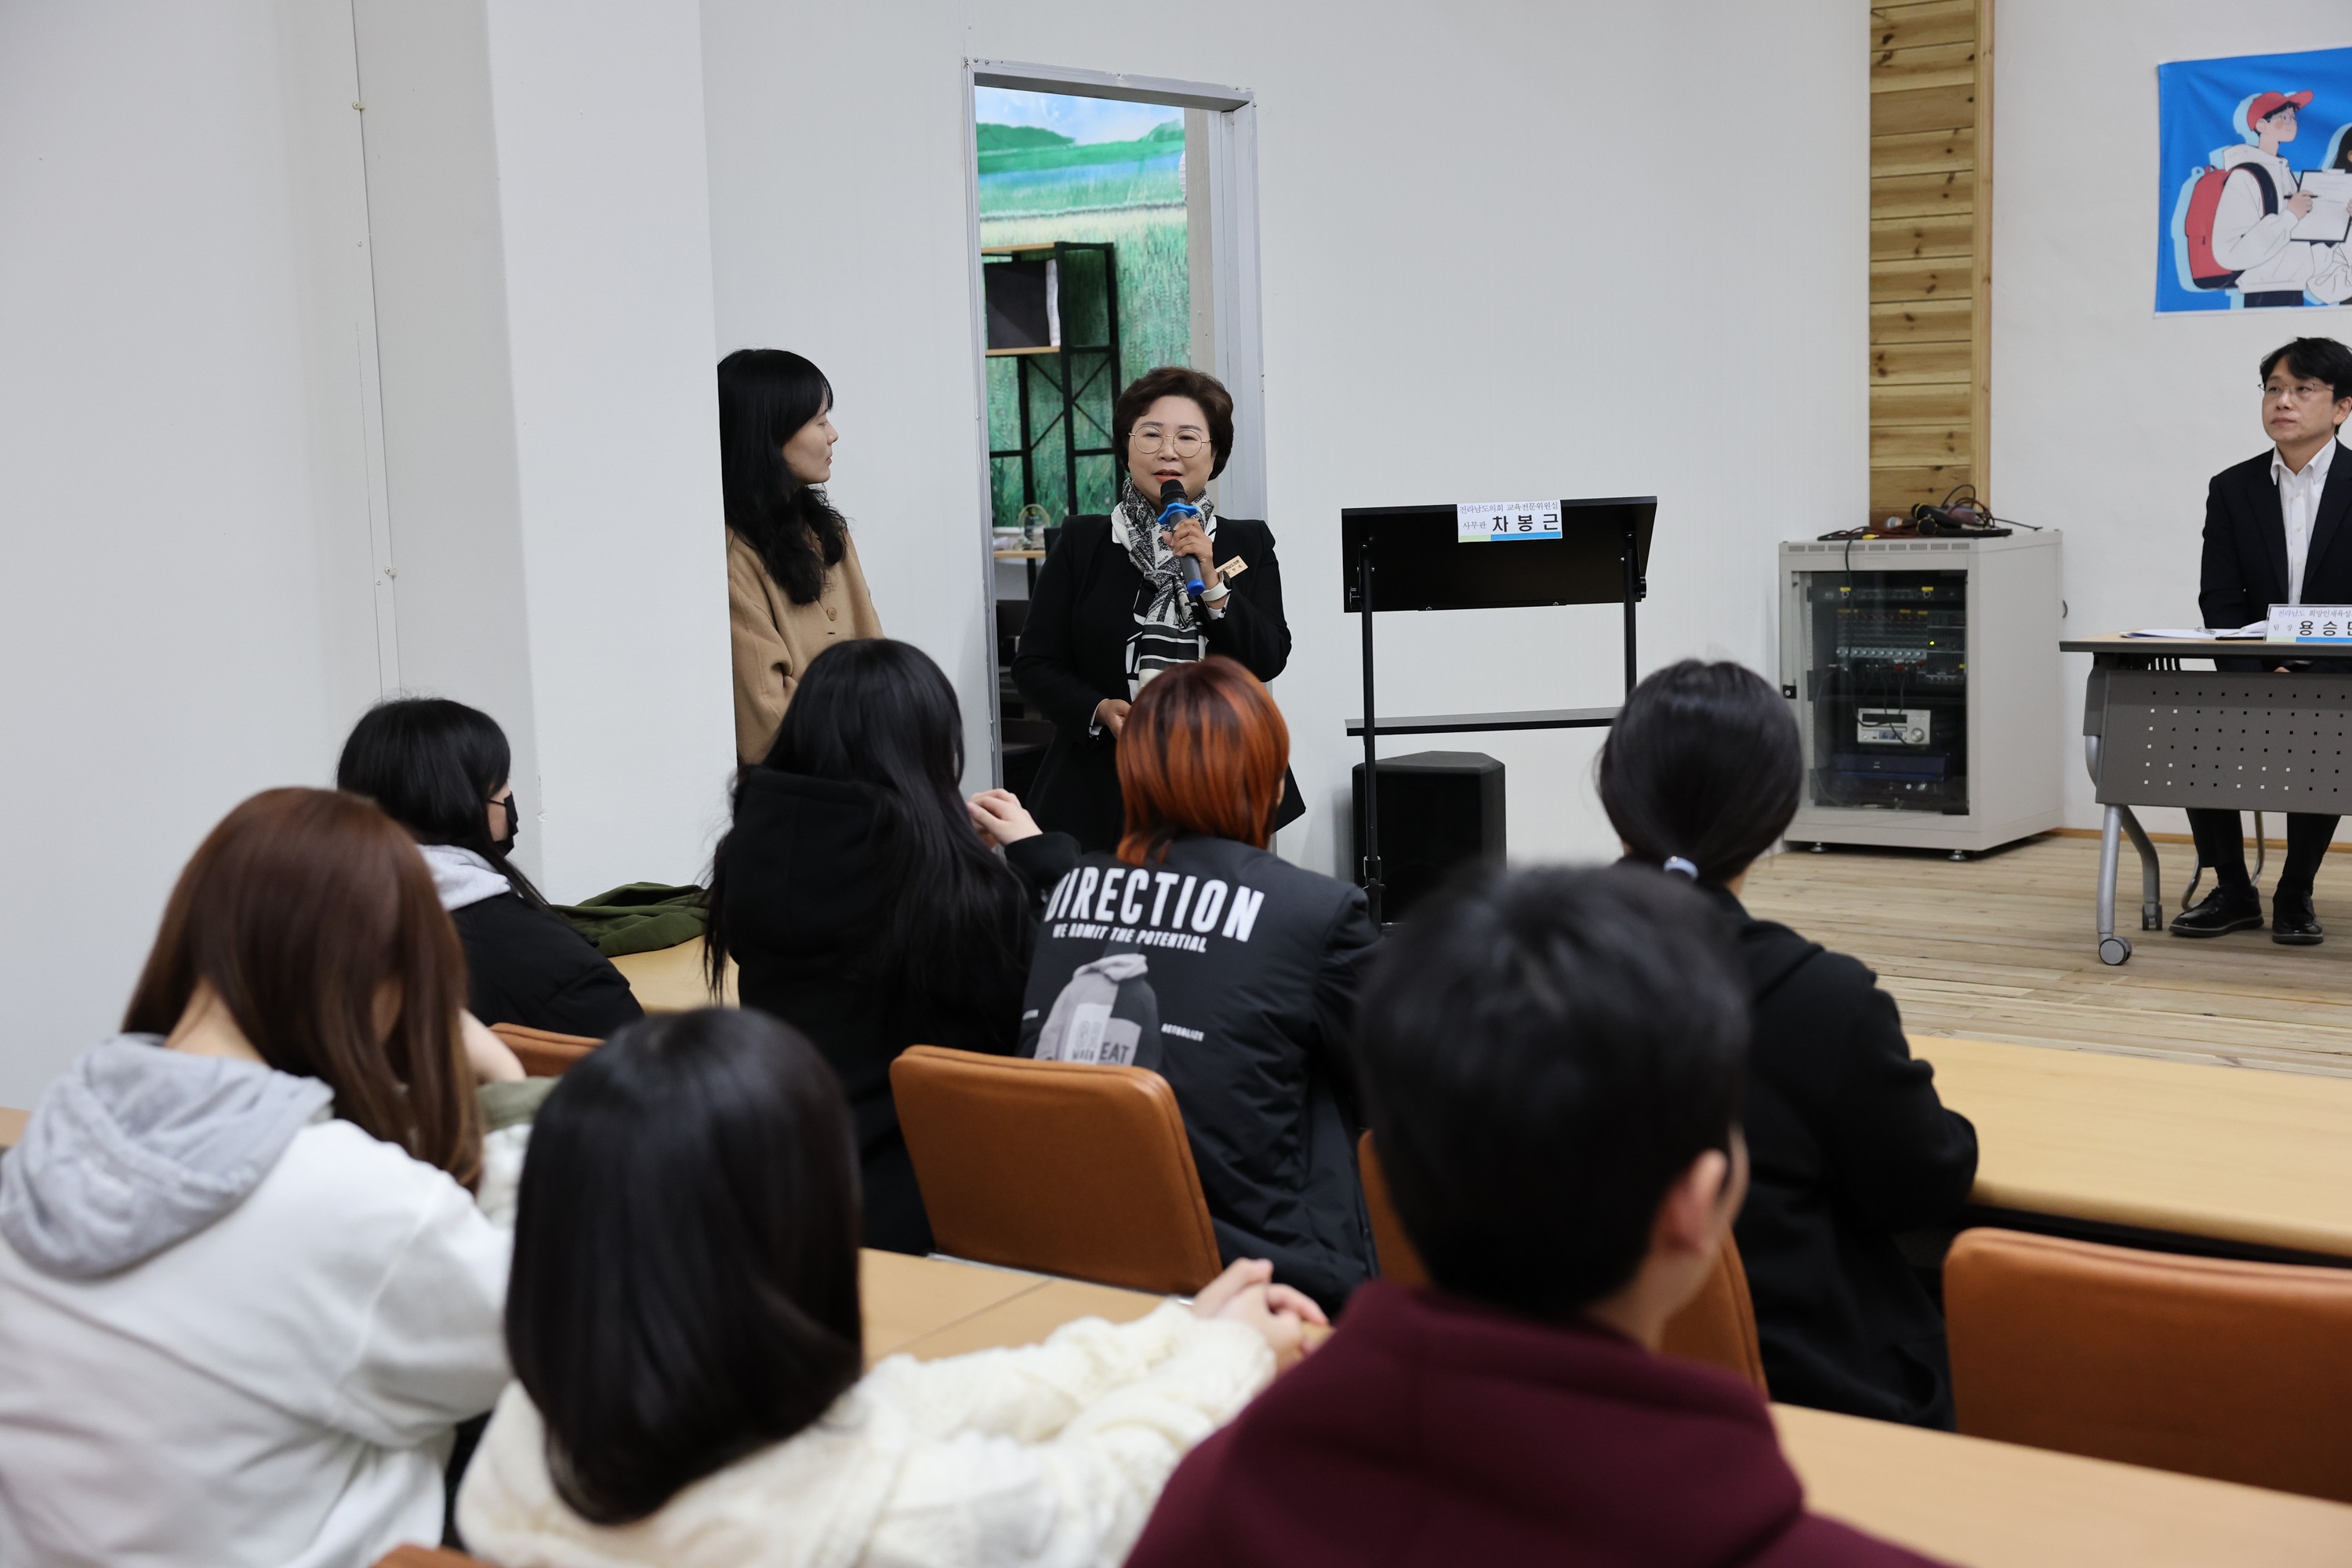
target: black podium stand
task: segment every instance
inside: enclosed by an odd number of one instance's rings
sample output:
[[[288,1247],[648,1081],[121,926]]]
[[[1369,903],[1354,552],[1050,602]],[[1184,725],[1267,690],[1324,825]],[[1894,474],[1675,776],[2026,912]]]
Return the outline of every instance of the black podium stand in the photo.
[[[1655,497],[1560,500],[1557,535],[1463,541],[1455,505],[1346,509],[1341,511],[1346,612],[1362,615],[1363,710],[1347,733],[1363,737],[1365,800],[1361,879],[1373,924],[1381,924],[1381,875],[1379,845],[1377,736],[1607,727],[1618,712],[1616,706],[1378,719],[1375,700],[1375,612],[1466,610],[1621,603],[1623,619],[1624,688],[1629,693],[1636,679],[1636,605],[1646,594],[1646,566],[1656,510]]]

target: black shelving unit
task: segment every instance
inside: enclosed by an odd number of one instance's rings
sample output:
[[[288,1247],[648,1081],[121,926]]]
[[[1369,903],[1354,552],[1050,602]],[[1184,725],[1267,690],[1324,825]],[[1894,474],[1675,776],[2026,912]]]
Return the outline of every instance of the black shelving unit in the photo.
[[[1014,461],[1020,465],[1022,506],[1038,503],[1038,464],[1052,459],[1047,446],[1059,446],[1063,478],[1061,521],[1076,512],[1108,510],[1115,496],[1119,457],[1111,445],[1108,414],[1120,386],[1120,350],[1116,249],[1114,243],[1066,241],[984,247],[982,266],[992,258],[1029,260],[1049,258],[1056,263],[1063,342],[1055,347],[988,349],[988,357],[1015,361],[1017,437],[1013,445],[990,447],[990,462]],[[1110,482],[1098,505],[1086,505],[1079,489],[1079,458],[1109,458]],[[1099,342],[1074,342],[1069,324],[1094,315],[1097,302],[1105,331]]]

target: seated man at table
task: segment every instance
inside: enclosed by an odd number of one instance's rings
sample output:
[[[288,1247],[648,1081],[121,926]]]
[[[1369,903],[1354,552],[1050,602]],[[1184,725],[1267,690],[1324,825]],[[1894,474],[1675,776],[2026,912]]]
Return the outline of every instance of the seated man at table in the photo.
[[[1760,1395],[1729,1373],[1657,1353],[1665,1323],[1706,1281],[1746,1184],[1738,1115],[1750,1016],[1746,981],[1724,921],[1702,895],[1659,870],[1624,866],[1603,870],[1483,871],[1415,919],[1379,961],[1357,1016],[1360,1072],[1394,1206],[1437,1286],[1411,1291],[1376,1281],[1360,1289],[1331,1341],[1192,1454],[1169,1483],[1129,1568],[1214,1562],[1297,1568],[1352,1563],[1749,1565],[1918,1563],[1912,1554],[1809,1513]]]
[[[2200,606],[2207,626],[2234,627],[2266,619],[2273,604],[2352,605],[2352,543],[2339,541],[2352,501],[2352,460],[2344,460],[2337,434],[2352,413],[2352,349],[2331,338],[2299,338],[2264,356],[2261,411],[2273,449],[2224,470],[2210,480],[2204,532]],[[2246,868],[2239,811],[2197,807],[2187,812],[2201,865],[2214,869],[2218,885],[2201,902],[2171,921],[2173,935],[2210,938],[2262,925],[2261,901]],[[2287,813],[2287,854],[2273,893],[2273,942],[2287,945],[2317,945],[2324,937],[2312,903],[2313,879],[2339,821],[2336,816]],[[2266,666],[2250,658],[2217,660],[2217,668],[2253,670]]]

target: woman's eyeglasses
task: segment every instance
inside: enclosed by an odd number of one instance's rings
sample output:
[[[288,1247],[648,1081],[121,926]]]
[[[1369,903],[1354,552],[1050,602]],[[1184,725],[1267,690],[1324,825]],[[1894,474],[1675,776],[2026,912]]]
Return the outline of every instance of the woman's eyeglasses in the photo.
[[[1131,433],[1130,443],[1137,451],[1152,452],[1163,449],[1172,442],[1174,452],[1181,458],[1191,459],[1210,445],[1208,437],[1196,430],[1181,428],[1172,433],[1156,424],[1135,426]]]

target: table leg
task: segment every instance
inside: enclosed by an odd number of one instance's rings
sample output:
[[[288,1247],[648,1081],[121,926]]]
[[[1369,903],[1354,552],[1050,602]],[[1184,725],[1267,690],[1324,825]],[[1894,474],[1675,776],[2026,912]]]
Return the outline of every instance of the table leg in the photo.
[[[2138,852],[2142,875],[2142,892],[2141,930],[2153,931],[2164,929],[2164,903],[2158,852],[2130,806],[2118,806],[2122,826]]]
[[[2107,965],[2120,965],[2129,958],[2133,949],[2128,940],[2115,933],[2115,901],[2124,808],[2111,805],[2105,808],[2102,830],[2096,913],[2099,959]]]

